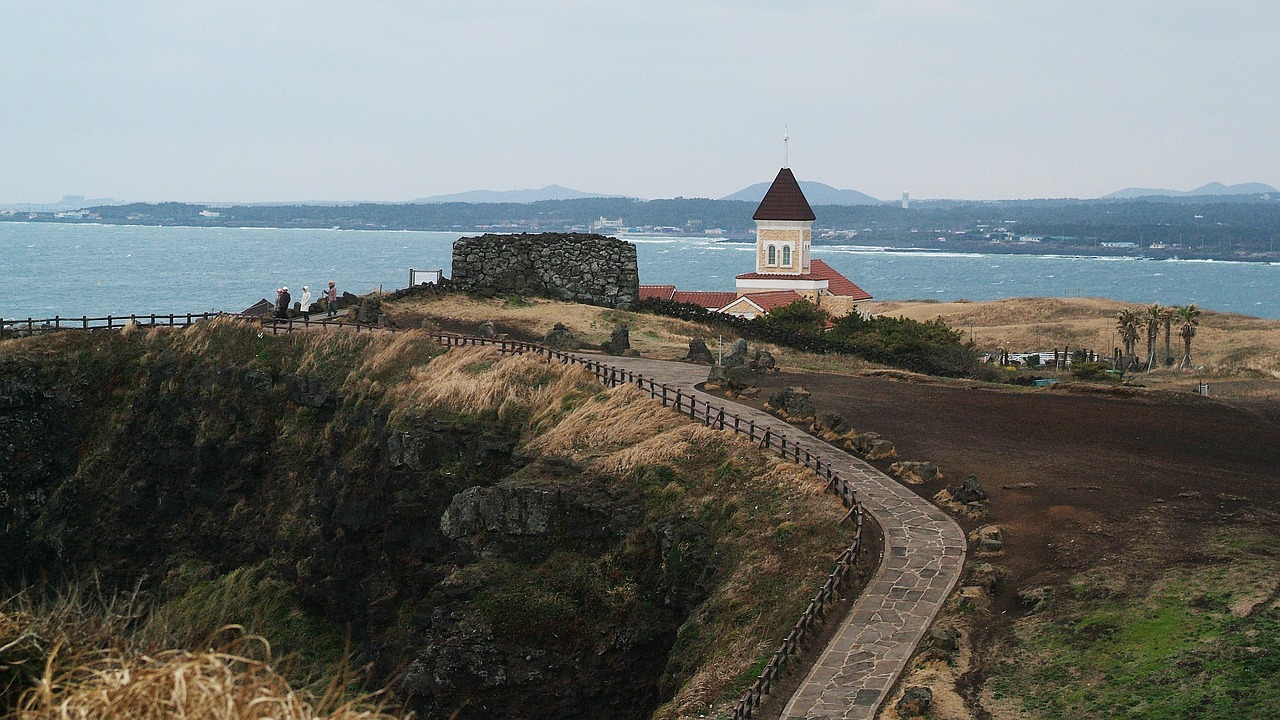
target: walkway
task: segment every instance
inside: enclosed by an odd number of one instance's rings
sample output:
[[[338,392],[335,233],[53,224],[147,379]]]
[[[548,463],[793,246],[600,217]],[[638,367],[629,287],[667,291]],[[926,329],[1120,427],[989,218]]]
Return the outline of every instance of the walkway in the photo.
[[[885,530],[885,555],[878,570],[787,705],[782,719],[872,719],[960,576],[967,542],[960,527],[942,511],[868,464],[761,411],[699,392],[700,398],[780,431],[826,459],[839,474],[856,484],[864,508]],[[694,385],[706,379],[707,367],[651,359],[610,357],[606,361],[666,384],[696,393]]]

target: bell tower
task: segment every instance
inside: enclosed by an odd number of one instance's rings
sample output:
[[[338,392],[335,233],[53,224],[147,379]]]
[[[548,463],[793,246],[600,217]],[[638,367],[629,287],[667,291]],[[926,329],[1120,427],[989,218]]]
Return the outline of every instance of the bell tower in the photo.
[[[811,272],[811,245],[812,225],[816,217],[791,170],[784,166],[779,172],[753,215],[756,225],[757,246],[756,273],[772,275],[805,275]]]

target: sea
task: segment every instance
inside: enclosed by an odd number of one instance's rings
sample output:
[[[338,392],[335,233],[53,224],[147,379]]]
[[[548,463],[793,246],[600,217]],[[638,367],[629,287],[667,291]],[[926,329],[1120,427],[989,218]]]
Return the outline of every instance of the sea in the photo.
[[[358,294],[408,286],[410,269],[450,271],[452,242],[470,232],[120,226],[91,224],[0,222],[0,318],[10,319],[241,311],[261,299],[275,300],[275,289],[286,285],[296,301],[307,284],[316,298],[331,279],[340,290]],[[1195,304],[1207,309],[1280,319],[1280,263],[936,252],[886,247],[815,245],[812,252],[880,300],[985,300],[1032,296],[1093,297],[1167,305]],[[624,236],[637,247],[641,283],[674,285],[689,290],[733,290],[735,275],[753,270],[753,244],[705,238]]]

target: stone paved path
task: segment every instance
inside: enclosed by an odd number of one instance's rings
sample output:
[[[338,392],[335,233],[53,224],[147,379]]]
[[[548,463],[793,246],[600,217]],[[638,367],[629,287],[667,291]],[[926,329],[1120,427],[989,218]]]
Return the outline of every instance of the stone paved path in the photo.
[[[855,485],[866,511],[882,526],[885,536],[885,555],[876,573],[785,708],[782,719],[872,719],[960,576],[967,544],[961,528],[941,510],[866,463],[763,412],[700,392],[699,398],[756,421],[759,426],[770,425],[829,462],[832,468]],[[695,392],[693,385],[706,379],[707,367],[639,358],[601,358],[605,361],[661,382]]]

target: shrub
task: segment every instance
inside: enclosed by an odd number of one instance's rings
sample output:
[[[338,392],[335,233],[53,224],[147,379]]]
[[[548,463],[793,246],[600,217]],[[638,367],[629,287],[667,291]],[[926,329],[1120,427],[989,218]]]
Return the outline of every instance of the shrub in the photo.
[[[960,333],[951,329],[940,319],[923,323],[905,318],[878,317],[867,319],[856,313],[838,319],[829,331],[815,330],[800,309],[788,310],[780,320],[768,320],[773,314],[750,320],[711,311],[694,304],[648,298],[637,304],[635,310],[726,327],[746,338],[819,354],[850,354],[864,359],[921,373],[952,377],[977,377],[981,373],[976,350],[972,344],[963,342]]]
[[[1115,378],[1108,364],[1100,362],[1078,362],[1072,364],[1071,369],[1072,376],[1079,380],[1090,381],[1095,381],[1114,380]]]

